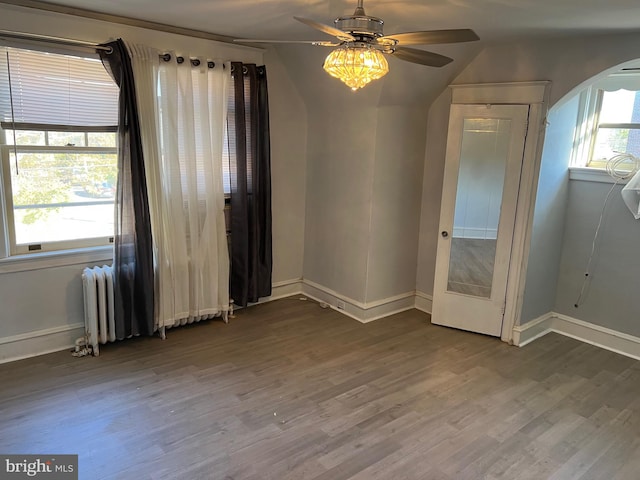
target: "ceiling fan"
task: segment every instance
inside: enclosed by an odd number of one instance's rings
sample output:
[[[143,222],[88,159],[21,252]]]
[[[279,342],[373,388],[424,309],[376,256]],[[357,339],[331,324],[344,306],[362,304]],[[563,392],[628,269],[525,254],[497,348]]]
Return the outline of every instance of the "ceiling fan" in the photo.
[[[353,15],[341,16],[334,20],[335,27],[305,18],[294,16],[294,19],[322,32],[335,37],[335,41],[237,39],[236,42],[253,43],[304,43],[318,46],[337,47],[325,60],[324,69],[330,74],[343,81],[354,90],[360,89],[372,80],[383,77],[388,71],[388,65],[383,54],[390,55],[405,61],[433,67],[442,67],[454,60],[439,54],[418,49],[405,47],[408,45],[423,45],[466,42],[480,40],[474,31],[469,29],[439,30],[408,32],[385,35],[383,31],[383,19],[366,15],[363,5],[363,0],[359,0]]]

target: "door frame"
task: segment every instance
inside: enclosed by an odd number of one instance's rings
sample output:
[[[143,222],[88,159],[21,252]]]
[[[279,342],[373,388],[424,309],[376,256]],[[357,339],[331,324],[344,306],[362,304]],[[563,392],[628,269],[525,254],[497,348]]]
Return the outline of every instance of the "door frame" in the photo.
[[[450,85],[452,96],[451,104],[488,105],[486,104],[529,105],[529,117],[526,134],[515,221],[511,255],[508,272],[505,311],[502,325],[501,340],[513,345],[514,325],[519,324],[522,308],[533,221],[533,217],[540,169],[551,83],[547,81],[536,81],[534,82],[522,82]]]

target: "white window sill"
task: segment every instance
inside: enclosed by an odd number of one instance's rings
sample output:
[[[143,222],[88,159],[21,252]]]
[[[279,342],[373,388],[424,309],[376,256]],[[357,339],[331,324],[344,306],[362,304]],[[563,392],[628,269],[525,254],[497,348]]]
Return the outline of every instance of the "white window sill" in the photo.
[[[608,183],[612,184],[616,183],[616,179],[612,178],[604,169],[581,167],[569,167],[569,179],[572,180],[586,181],[591,182]],[[617,182],[620,186],[626,184],[630,178],[628,179],[620,180]]]
[[[0,275],[10,273],[51,268],[65,266],[86,264],[102,262],[111,262],[113,258],[113,245],[105,246],[58,251],[46,252],[23,255],[17,255],[0,259]]]

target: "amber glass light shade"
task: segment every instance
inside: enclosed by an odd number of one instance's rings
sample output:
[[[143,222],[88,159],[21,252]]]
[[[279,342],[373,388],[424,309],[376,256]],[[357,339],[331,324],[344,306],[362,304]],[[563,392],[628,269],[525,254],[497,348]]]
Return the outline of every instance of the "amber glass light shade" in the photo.
[[[388,64],[382,53],[377,49],[366,46],[362,47],[344,46],[332,51],[325,60],[323,67],[331,76],[339,79],[355,91],[356,90],[365,86],[372,81],[380,78],[387,74],[389,69]]]

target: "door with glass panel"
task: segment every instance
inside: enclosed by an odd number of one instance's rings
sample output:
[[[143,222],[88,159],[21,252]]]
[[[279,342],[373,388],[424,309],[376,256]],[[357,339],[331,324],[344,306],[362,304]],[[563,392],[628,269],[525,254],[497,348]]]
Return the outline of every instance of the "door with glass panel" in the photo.
[[[518,195],[529,109],[529,105],[452,105],[450,118],[437,251],[432,319],[432,323],[500,337],[502,327]]]

